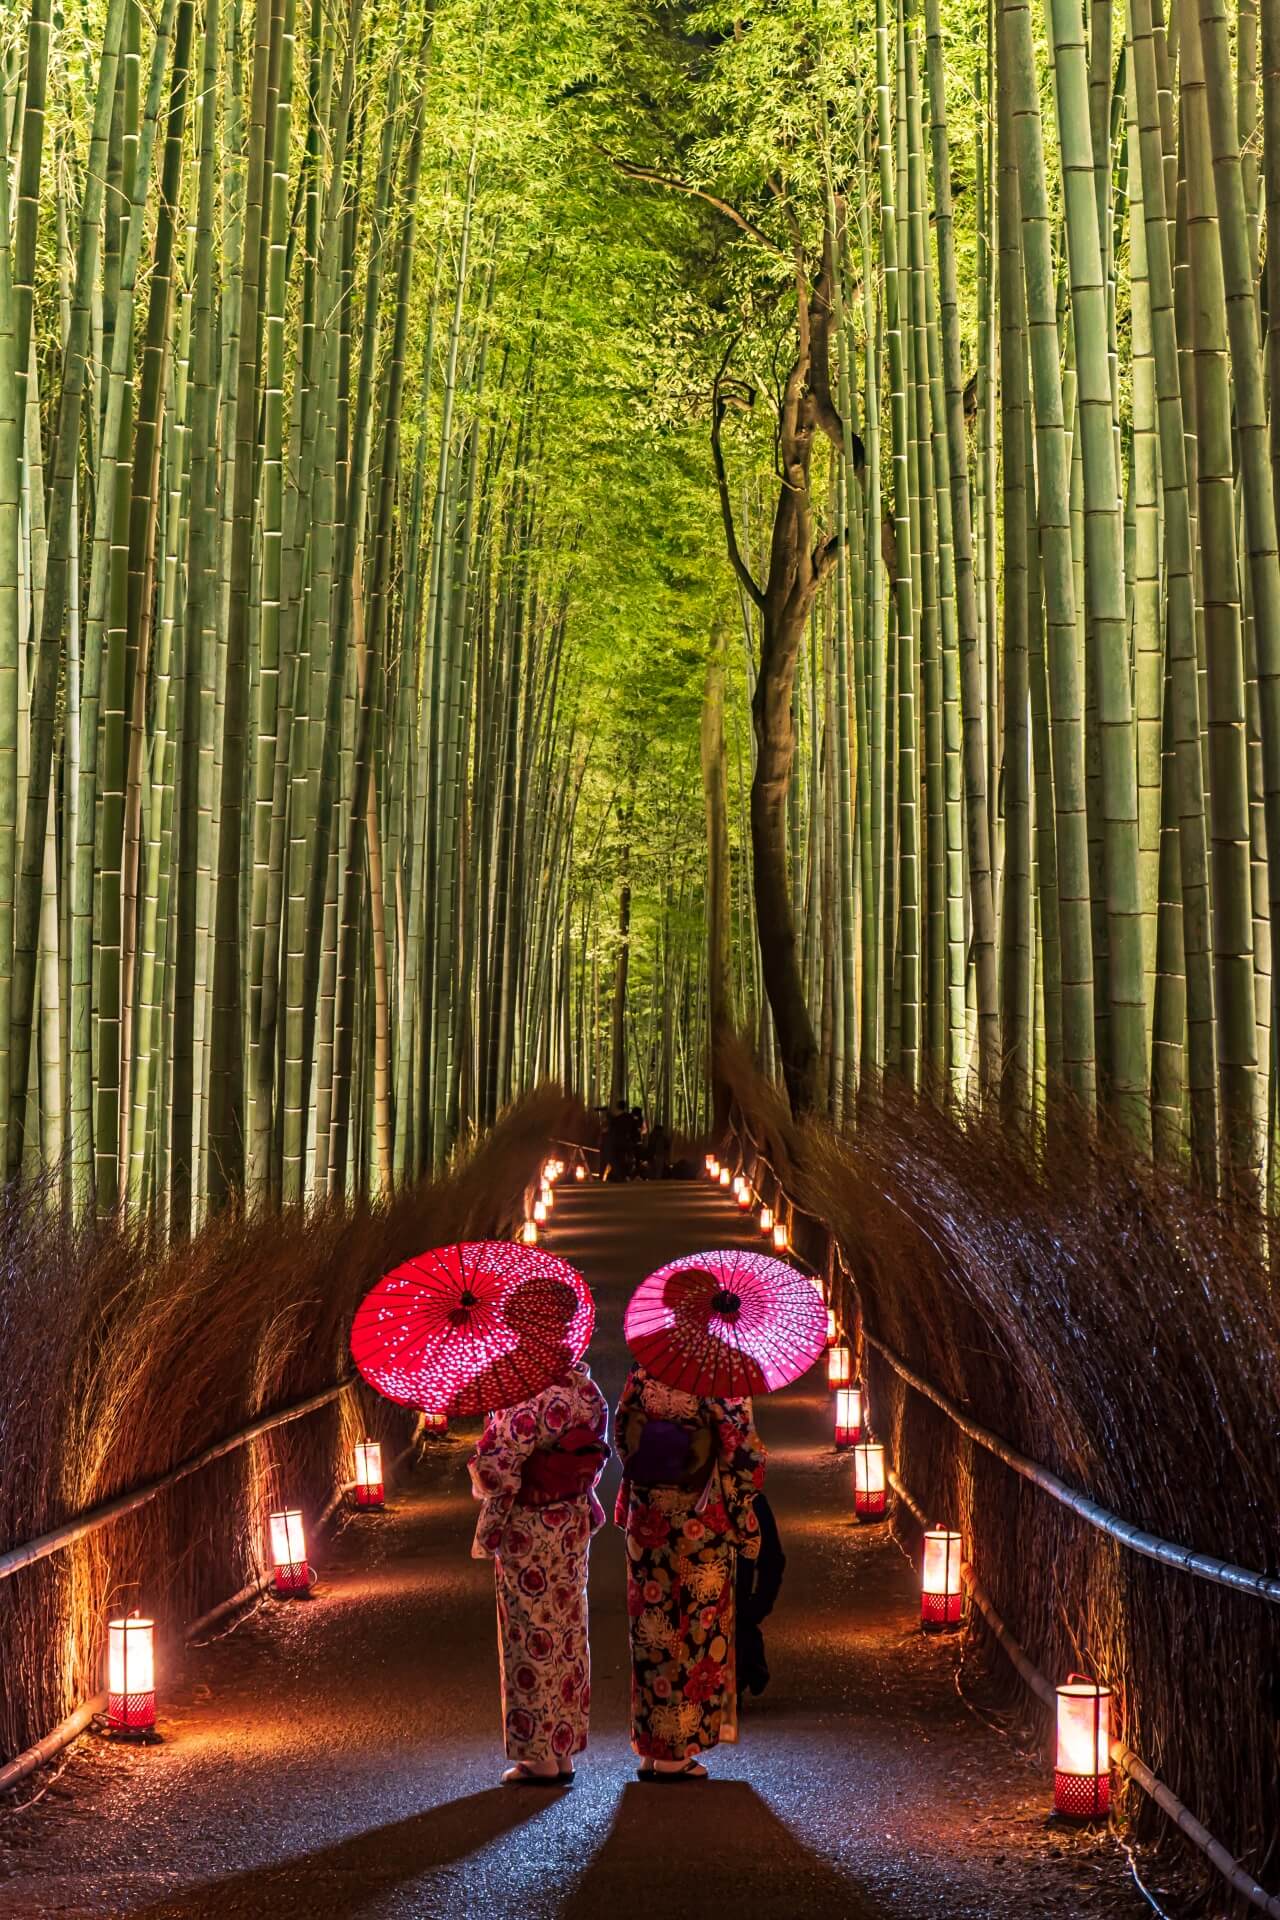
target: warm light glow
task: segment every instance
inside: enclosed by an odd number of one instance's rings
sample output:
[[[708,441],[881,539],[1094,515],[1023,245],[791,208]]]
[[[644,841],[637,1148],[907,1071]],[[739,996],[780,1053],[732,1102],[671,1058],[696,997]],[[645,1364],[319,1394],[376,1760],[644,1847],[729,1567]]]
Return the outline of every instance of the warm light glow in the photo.
[[[538,1243],[538,1227],[535,1219],[526,1219],[522,1225],[518,1237],[521,1244],[532,1246]]]
[[[585,1181],[587,1176],[585,1164],[579,1162],[575,1168],[575,1180],[580,1183]]]
[[[772,1239],[775,1252],[784,1252],[788,1250],[789,1242],[788,1230],[785,1222],[777,1219],[773,1227]]]
[[[828,1348],[834,1347],[839,1342],[839,1332],[837,1314],[835,1308],[827,1308],[827,1344]]]
[[[735,1197],[739,1195],[746,1184],[744,1176],[740,1172],[733,1177],[732,1186]]]
[[[542,1181],[545,1187],[551,1185],[557,1176],[557,1163],[553,1160],[549,1160],[543,1164],[542,1173]]]
[[[423,1431],[443,1433],[448,1432],[448,1417],[446,1413],[435,1411],[424,1410],[422,1414]]]
[[[270,1546],[276,1592],[291,1593],[310,1590],[310,1571],[307,1563],[305,1535],[301,1511],[293,1509],[272,1512],[269,1517]]]
[[[720,1165],[718,1160],[713,1154],[707,1158],[707,1171],[710,1178],[714,1181],[719,1180],[720,1170]]]
[[[556,1177],[562,1177],[565,1171],[565,1163],[562,1159],[558,1159],[554,1163],[555,1167]]]
[[[835,1397],[835,1446],[847,1447],[856,1445],[861,1438],[862,1424],[862,1394],[859,1386],[849,1386],[837,1390]]]
[[[731,1184],[731,1175],[727,1166],[722,1166],[719,1171],[719,1185],[724,1189],[728,1189]]]
[[[1067,1818],[1088,1819],[1104,1816],[1109,1810],[1110,1793],[1111,1689],[1074,1673],[1057,1690],[1057,1732],[1054,1801],[1054,1812]]]
[[[828,1385],[832,1390],[849,1386],[852,1381],[852,1352],[847,1344],[838,1344],[828,1349]]]
[[[545,1224],[548,1210],[546,1200],[540,1196],[534,1203],[532,1211],[533,1221],[539,1225]]]
[[[127,1618],[111,1620],[108,1624],[108,1723],[114,1729],[120,1731],[143,1731],[155,1726],[154,1622],[135,1613]]]
[[[761,1235],[772,1236],[774,1224],[774,1216],[772,1208],[766,1205],[761,1207],[759,1218],[759,1224]]]
[[[868,1441],[854,1448],[855,1488],[855,1514],[859,1519],[882,1517],[887,1509],[885,1450],[882,1444]]]
[[[737,1202],[739,1209],[744,1212],[749,1211],[753,1203],[753,1197],[750,1189],[745,1183],[738,1189]]]
[[[548,1211],[552,1210],[554,1206],[554,1191],[552,1186],[548,1184],[543,1186],[540,1192],[540,1197],[544,1205]]]
[[[367,1440],[354,1447],[354,1461],[357,1505],[365,1506],[382,1506],[384,1502],[384,1487],[380,1444]]]
[[[926,1630],[938,1630],[957,1625],[962,1618],[963,1594],[961,1578],[962,1538],[959,1532],[938,1527],[924,1533],[922,1577],[922,1624]]]

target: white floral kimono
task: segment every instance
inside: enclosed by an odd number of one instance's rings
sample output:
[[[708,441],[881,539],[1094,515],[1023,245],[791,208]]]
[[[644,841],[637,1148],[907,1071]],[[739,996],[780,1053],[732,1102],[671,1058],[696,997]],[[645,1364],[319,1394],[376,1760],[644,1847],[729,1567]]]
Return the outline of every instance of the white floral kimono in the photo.
[[[517,1501],[524,1465],[535,1448],[550,1448],[569,1427],[588,1426],[605,1441],[609,1411],[585,1364],[578,1363],[558,1382],[529,1401],[490,1417],[470,1465],[473,1493],[482,1503],[472,1551],[474,1558],[494,1557],[505,1747],[508,1758],[517,1762],[568,1758],[587,1745],[590,1698],[587,1578],[590,1538],[605,1516],[594,1491],[547,1506],[524,1506]]]

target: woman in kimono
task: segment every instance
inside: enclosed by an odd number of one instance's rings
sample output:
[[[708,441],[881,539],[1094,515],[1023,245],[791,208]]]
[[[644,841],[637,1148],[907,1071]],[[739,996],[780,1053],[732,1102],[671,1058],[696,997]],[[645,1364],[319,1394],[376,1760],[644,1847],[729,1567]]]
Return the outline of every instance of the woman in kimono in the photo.
[[[587,1596],[588,1555],[591,1536],[605,1518],[593,1488],[607,1458],[608,1407],[584,1362],[568,1365],[560,1379],[529,1400],[491,1416],[470,1463],[473,1493],[481,1503],[472,1556],[494,1558],[505,1751],[512,1764],[501,1777],[509,1785],[567,1785],[574,1777],[573,1756],[587,1745],[590,1696]]]
[[[615,1415],[615,1440],[624,1471],[615,1518],[626,1533],[632,1685],[631,1696],[632,1742],[642,1780],[661,1782],[708,1777],[698,1755],[738,1737],[734,1613],[736,1556],[754,1560],[761,1544],[753,1497],[763,1487],[765,1455],[753,1423],[749,1400],[704,1399],[664,1386],[637,1363],[631,1370]]]

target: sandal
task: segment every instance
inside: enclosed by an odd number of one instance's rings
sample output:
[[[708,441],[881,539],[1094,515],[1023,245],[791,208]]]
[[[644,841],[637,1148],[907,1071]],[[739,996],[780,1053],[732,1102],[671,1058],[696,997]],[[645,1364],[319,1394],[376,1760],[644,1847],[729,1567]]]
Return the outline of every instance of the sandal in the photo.
[[[709,1778],[708,1770],[692,1757],[688,1757],[680,1768],[660,1769],[651,1762],[643,1764],[637,1770],[637,1777],[645,1783],[666,1784],[691,1780],[705,1780]]]
[[[563,1775],[558,1771],[552,1774],[541,1774],[536,1772],[526,1763],[521,1761],[505,1771],[501,1777],[501,1784],[505,1786],[548,1788],[556,1788],[571,1784],[575,1775]]]

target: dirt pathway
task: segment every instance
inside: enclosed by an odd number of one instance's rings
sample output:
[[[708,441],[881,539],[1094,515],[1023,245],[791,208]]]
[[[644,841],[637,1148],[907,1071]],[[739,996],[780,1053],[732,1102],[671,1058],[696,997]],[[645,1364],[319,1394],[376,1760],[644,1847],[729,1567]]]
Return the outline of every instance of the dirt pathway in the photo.
[[[503,1920],[655,1914],[667,1920],[732,1911],[743,1920],[995,1920],[1151,1916],[1110,1840],[1055,1832],[1045,1822],[1049,1778],[973,1717],[954,1687],[956,1644],[919,1635],[912,1574],[882,1526],[860,1529],[848,1521],[850,1465],[830,1448],[830,1400],[816,1377],[760,1405],[759,1424],[770,1453],[769,1485],[789,1558],[787,1580],[768,1638],[774,1683],[745,1713],[742,1744],[711,1756],[712,1782],[662,1793],[636,1783],[628,1740],[622,1546],[611,1528],[596,1541],[591,1580],[595,1704],[591,1746],[572,1792],[552,1797],[497,1788],[500,1754],[491,1569],[467,1556],[473,1512],[464,1471],[465,1438],[437,1447],[385,1515],[355,1517],[317,1553],[324,1583],[311,1606],[263,1606],[228,1637],[188,1656],[181,1684],[162,1693],[163,1748],[133,1753],[85,1739],[36,1805],[0,1815],[0,1914],[11,1920],[50,1916],[179,1920],[431,1920],[444,1915]],[[611,1399],[625,1374],[621,1309],[641,1274],[679,1252],[740,1240],[741,1224],[716,1194],[674,1185],[566,1192],[551,1245],[584,1268],[600,1303],[593,1367]]]

